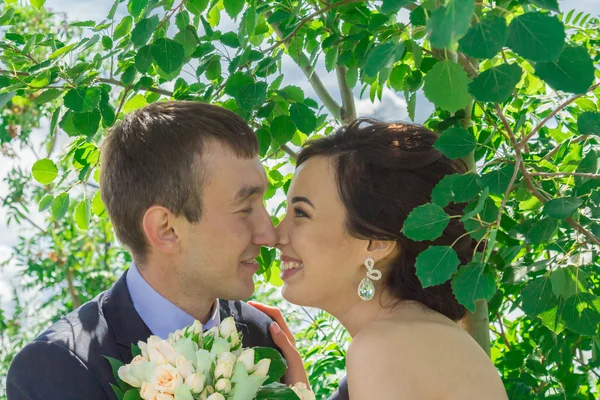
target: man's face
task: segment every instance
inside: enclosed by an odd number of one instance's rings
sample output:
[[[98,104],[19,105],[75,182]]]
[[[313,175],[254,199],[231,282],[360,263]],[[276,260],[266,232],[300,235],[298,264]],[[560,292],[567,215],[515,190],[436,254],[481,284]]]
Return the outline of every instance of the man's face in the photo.
[[[239,158],[230,150],[221,145],[212,143],[205,150],[202,163],[205,173],[202,189],[202,217],[198,223],[190,223],[186,232],[182,239],[182,262],[178,269],[181,288],[192,296],[208,296],[230,300],[246,299],[251,296],[254,290],[253,276],[259,268],[255,258],[259,256],[261,246],[273,246],[276,240],[276,234],[270,218],[263,204],[263,197],[269,184],[263,166],[258,158],[245,159]]]

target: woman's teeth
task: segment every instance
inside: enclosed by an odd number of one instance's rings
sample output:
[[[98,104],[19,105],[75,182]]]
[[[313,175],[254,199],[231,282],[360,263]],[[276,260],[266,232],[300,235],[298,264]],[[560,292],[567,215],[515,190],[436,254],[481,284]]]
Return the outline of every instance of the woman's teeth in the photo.
[[[303,263],[299,262],[295,262],[285,261],[287,262],[282,261],[280,267],[281,270],[284,271],[294,269],[302,268],[304,267]]]

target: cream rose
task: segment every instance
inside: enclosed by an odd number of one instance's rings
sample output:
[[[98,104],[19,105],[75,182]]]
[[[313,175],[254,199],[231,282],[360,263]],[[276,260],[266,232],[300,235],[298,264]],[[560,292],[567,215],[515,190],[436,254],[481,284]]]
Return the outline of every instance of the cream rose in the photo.
[[[161,393],[155,388],[153,384],[146,382],[144,382],[141,387],[140,396],[142,399],[147,400],[154,400],[157,395]]]
[[[251,375],[264,377],[268,375],[269,370],[271,361],[270,359],[263,359],[258,362],[254,368],[253,374]]]
[[[181,375],[184,380],[195,372],[194,367],[192,362],[185,359],[185,357],[180,355],[181,356],[178,356],[176,360],[175,365],[178,371]]]
[[[309,389],[305,383],[303,383],[299,382],[292,386],[291,387],[292,389],[299,398],[301,400],[315,400],[315,396],[313,392]]]
[[[208,396],[206,400],[225,400],[225,397],[221,394],[217,392],[215,393],[214,393],[209,396]]]
[[[238,358],[238,361],[242,363],[245,367],[247,372],[251,372],[253,370],[254,366],[255,353],[253,349],[246,349],[248,350],[244,350]]]
[[[177,369],[169,364],[164,364],[156,367],[153,373],[151,383],[160,391],[169,394],[173,394],[179,385],[183,384],[183,379],[181,375],[177,370]]]
[[[228,379],[220,379],[216,382],[215,386],[215,390],[222,393],[227,394],[231,391],[232,387],[231,381]]]
[[[175,351],[173,347],[168,341],[163,340],[158,343],[156,347],[165,358],[171,365],[175,366],[177,357],[178,357],[178,353]]]
[[[205,377],[202,375],[195,374],[191,374],[185,379],[185,383],[189,388],[192,393],[197,394],[201,393],[204,389],[205,381]]]
[[[191,328],[195,335],[196,334],[202,334],[203,332],[203,327],[202,323],[198,320],[195,320]]]
[[[170,394],[164,393],[159,393],[159,394],[155,396],[152,400],[175,400],[174,396]]]
[[[224,319],[221,323],[219,327],[219,332],[222,338],[229,338],[233,333],[237,333],[237,330],[234,318],[233,317],[229,317]]]
[[[136,388],[140,388],[142,383],[131,371],[131,369],[130,365],[124,365],[119,368],[118,373],[119,378],[126,383]]]

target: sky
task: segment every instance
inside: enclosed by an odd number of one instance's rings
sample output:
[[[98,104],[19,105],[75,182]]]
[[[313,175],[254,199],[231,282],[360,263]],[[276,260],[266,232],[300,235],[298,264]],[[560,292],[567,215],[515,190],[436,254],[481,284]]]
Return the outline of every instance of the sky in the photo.
[[[358,116],[369,116],[389,120],[409,120],[405,101],[402,95],[386,88],[383,93],[382,101],[371,102],[366,92],[364,98],[360,100],[360,85],[356,86],[354,93]],[[64,13],[69,20],[94,20],[98,21],[105,17],[113,3],[113,0],[47,0],[45,5],[47,9]],[[0,263],[8,257],[12,247],[17,243],[18,235],[28,235],[35,234],[33,230],[13,225],[7,227],[5,210],[0,207]],[[2,180],[15,164],[28,171],[37,159],[29,149],[17,149],[18,158],[12,160],[0,154],[0,197],[5,197],[8,188]],[[316,95],[301,71],[289,57],[284,57],[282,66],[284,77],[283,85],[295,85],[301,87],[308,96],[317,99]],[[0,271],[0,309],[11,311],[10,300],[11,286],[18,283],[18,269],[10,265]],[[574,9],[600,15],[600,0],[560,0],[561,11],[566,11]],[[340,103],[340,98],[335,73],[327,73],[323,64],[319,64],[316,69],[316,73],[320,76],[325,86]],[[417,107],[416,122],[423,122],[429,115],[434,108],[420,92],[417,99]],[[235,30],[235,24],[223,12],[221,31]],[[48,126],[46,121],[43,126],[32,134],[33,141],[39,143]],[[43,225],[43,216],[37,214],[33,219]],[[121,4],[118,15],[125,15],[125,4]],[[399,16],[401,20],[407,18],[407,14],[403,10]]]

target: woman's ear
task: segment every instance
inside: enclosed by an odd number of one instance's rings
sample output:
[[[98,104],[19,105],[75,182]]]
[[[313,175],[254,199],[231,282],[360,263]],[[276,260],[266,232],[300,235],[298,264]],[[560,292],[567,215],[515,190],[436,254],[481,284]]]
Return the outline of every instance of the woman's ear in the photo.
[[[368,254],[368,257],[373,258],[376,262],[387,258],[396,253],[400,250],[397,242],[392,240],[370,240],[367,250]]]

